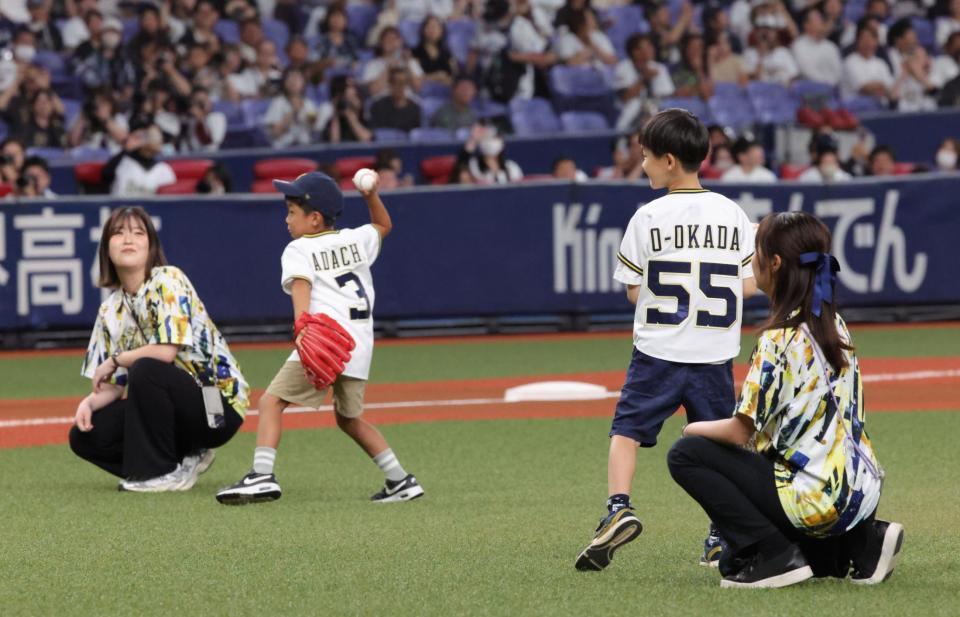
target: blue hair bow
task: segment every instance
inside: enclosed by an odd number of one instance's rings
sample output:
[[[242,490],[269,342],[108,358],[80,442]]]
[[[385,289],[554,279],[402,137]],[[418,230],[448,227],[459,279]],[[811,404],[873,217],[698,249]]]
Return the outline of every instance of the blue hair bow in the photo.
[[[799,259],[801,266],[815,265],[816,269],[811,311],[818,318],[821,314],[821,307],[824,302],[833,304],[833,294],[836,281],[836,273],[841,269],[835,257],[826,253],[816,252],[802,253]]]

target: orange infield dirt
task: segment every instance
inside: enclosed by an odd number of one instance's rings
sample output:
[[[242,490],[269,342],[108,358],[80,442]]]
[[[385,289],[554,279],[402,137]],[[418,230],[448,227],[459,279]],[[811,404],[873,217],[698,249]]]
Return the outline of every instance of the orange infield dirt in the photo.
[[[602,372],[490,379],[368,385],[366,401],[374,407],[365,413],[365,417],[376,424],[447,421],[473,421],[477,420],[611,417],[615,402],[613,398],[603,400],[505,403],[502,398],[507,388],[533,382],[557,380],[587,382],[601,385],[612,391],[619,390],[625,371]],[[960,358],[891,358],[862,360],[861,367],[865,382],[865,397],[868,413],[925,410],[960,410]],[[8,448],[65,443],[69,424],[55,420],[72,416],[81,397],[28,400],[0,400],[0,448]],[[285,430],[329,427],[335,424],[331,411],[289,414],[284,420]],[[245,431],[256,431],[257,416],[250,416],[241,429]],[[734,370],[738,385],[746,373],[746,365],[737,365]],[[376,409],[378,402],[394,408]],[[410,406],[399,406],[408,401]]]

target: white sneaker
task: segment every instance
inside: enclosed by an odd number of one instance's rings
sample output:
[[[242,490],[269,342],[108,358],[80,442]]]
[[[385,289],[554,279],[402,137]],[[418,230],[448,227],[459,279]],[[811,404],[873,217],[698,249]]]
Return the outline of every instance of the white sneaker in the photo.
[[[183,465],[179,465],[174,470],[162,476],[145,480],[122,480],[117,488],[121,491],[140,492],[165,492],[189,490],[196,481],[196,466],[192,471],[185,469]]]

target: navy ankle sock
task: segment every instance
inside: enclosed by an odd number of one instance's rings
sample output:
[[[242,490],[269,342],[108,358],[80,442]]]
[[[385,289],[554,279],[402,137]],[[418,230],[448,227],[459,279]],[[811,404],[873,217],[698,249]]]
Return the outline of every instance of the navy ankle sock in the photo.
[[[629,495],[625,494],[614,494],[609,497],[607,502],[608,512],[615,512],[623,508],[632,508]]]

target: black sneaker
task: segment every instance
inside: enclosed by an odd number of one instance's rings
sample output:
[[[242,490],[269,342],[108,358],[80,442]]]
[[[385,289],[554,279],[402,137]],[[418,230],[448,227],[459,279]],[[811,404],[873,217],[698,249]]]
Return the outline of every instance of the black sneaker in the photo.
[[[642,525],[634,513],[632,508],[624,507],[608,514],[601,519],[594,538],[590,543],[579,555],[575,564],[576,570],[587,571],[599,571],[608,566],[613,557],[614,552],[620,547],[634,540],[642,531]]]
[[[721,579],[720,586],[724,588],[775,588],[784,587],[798,583],[813,577],[813,572],[798,546],[792,544],[788,549],[771,558],[764,558],[757,554],[747,562],[745,566],[736,573]]]
[[[219,491],[216,495],[217,502],[227,505],[243,505],[251,503],[257,503],[278,500],[281,496],[282,492],[274,474],[261,474],[251,471],[238,482]]]
[[[725,543],[720,535],[718,530],[712,522],[709,528],[708,535],[705,540],[702,554],[699,563],[701,566],[714,567],[719,567],[720,559],[725,548]]]
[[[892,574],[902,547],[904,536],[904,527],[898,523],[875,520],[870,535],[870,540],[863,554],[853,560],[853,572],[851,577],[854,584],[867,585],[878,584],[888,579]]]
[[[395,481],[386,480],[384,487],[370,498],[372,502],[382,503],[408,501],[416,499],[420,497],[424,494],[424,490],[412,474],[408,474],[406,477],[399,481]]]

